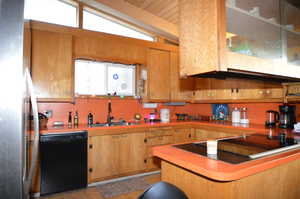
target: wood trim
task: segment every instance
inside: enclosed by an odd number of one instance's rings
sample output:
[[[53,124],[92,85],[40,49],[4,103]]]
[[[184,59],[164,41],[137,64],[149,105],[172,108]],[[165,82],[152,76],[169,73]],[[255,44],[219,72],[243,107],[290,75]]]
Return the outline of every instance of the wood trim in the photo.
[[[149,30],[158,34],[159,35],[163,35],[172,39],[178,39],[178,29],[176,25],[169,22],[144,10],[136,7],[122,0],[113,0],[115,1],[107,0],[96,0],[95,2],[91,2],[87,0],[82,0],[82,2],[87,4],[98,9],[103,10],[108,13],[123,19],[144,28],[144,29]]]
[[[133,65],[141,65],[139,64],[145,65],[146,63],[145,61],[139,60],[127,60],[114,57],[108,57],[96,56],[80,54],[81,55],[74,54],[74,58],[72,59],[81,59],[95,61],[112,62],[124,64]]]
[[[266,74],[275,75],[285,76],[289,77],[300,78],[300,67],[295,65],[278,62],[270,60],[252,56],[245,55],[229,51],[226,52],[227,56],[228,68],[233,69],[244,71],[248,71]]]
[[[137,26],[137,25],[127,21],[123,19],[108,13],[102,10],[100,10],[96,8],[83,3],[81,3],[85,6],[83,6],[83,10],[86,10],[94,14],[112,21],[120,24],[138,31],[150,36],[151,36],[155,39],[157,37],[155,34],[155,33],[148,31],[142,28]]]
[[[226,39],[227,35],[227,26],[226,19],[227,21],[226,8],[226,4],[225,0],[218,0],[217,5],[217,14],[218,20],[217,18],[218,30],[217,34],[218,40],[218,49],[219,59],[218,70],[226,70],[227,68],[227,53],[226,55],[227,47]]]
[[[63,103],[75,103],[73,98],[37,98],[37,102],[42,103],[54,102]]]
[[[144,169],[144,170],[129,172],[116,175],[99,178],[95,178],[91,179],[88,180],[88,183],[95,183],[100,181],[109,180],[114,178],[118,178],[128,176],[144,173],[150,171],[155,171],[159,169],[155,169],[147,170],[149,169]]]
[[[71,34],[74,36],[79,36],[100,38],[112,40],[117,40],[133,45],[133,44],[147,47],[151,48],[155,48],[163,50],[178,52],[178,47],[173,45],[163,44],[164,43],[153,42],[137,39],[121,36],[110,34],[94,31],[70,27],[54,24],[42,22],[31,20],[32,29],[38,30],[42,30],[54,32],[65,33]]]
[[[79,2],[78,11],[77,16],[78,14],[77,18],[78,22],[78,28],[82,29],[83,27],[83,7],[84,7],[83,3]]]
[[[274,99],[239,99],[233,100],[235,99],[225,100],[192,100],[191,103],[202,103],[206,104],[217,103],[278,103],[276,102],[281,103],[283,102],[283,99],[281,98],[279,98]]]

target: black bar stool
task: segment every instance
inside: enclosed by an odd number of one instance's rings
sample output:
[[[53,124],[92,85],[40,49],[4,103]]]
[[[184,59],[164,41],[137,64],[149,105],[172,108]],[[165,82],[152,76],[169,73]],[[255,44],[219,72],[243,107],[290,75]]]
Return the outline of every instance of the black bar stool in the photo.
[[[174,185],[166,182],[161,181],[163,182],[159,182],[153,185],[144,192],[138,199],[188,199],[188,198],[183,191],[182,191]]]

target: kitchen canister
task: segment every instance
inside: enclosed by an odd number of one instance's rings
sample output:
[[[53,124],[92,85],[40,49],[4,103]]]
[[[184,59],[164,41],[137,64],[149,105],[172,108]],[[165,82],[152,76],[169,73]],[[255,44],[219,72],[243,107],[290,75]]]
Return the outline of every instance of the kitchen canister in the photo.
[[[233,111],[232,112],[232,123],[240,123],[240,114],[241,116],[240,111],[239,109],[235,107]]]
[[[165,108],[163,109],[161,109],[160,112],[160,116],[161,122],[169,122],[170,120],[170,110]]]

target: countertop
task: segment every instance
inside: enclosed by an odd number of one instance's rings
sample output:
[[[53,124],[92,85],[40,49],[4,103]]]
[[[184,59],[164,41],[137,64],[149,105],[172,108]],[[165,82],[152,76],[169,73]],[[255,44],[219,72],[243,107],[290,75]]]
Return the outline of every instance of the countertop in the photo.
[[[120,126],[111,126],[95,127],[91,127],[85,124],[78,125],[77,127],[72,126],[72,127],[65,126],[61,126],[57,127],[49,126],[45,128],[40,129],[40,134],[58,133],[59,132],[63,133],[66,132],[80,131],[103,130],[129,129],[142,128],[154,128],[158,127],[179,126],[184,126],[184,125],[193,127],[202,126],[218,127],[222,128],[231,129],[229,128],[251,131],[259,132],[264,133],[269,133],[269,128],[267,128],[263,125],[259,124],[250,124],[246,125],[238,124],[232,124],[231,122],[223,121],[209,121],[211,122],[203,121],[178,121],[174,120],[167,123],[156,122],[154,123],[146,123],[142,122],[136,125]],[[290,133],[292,131],[290,130],[276,128],[272,128],[274,129],[271,129],[273,133],[286,132]]]
[[[231,164],[224,162],[212,159],[186,151],[173,147],[173,145],[167,145],[165,146],[160,146],[152,148],[153,155],[158,157],[169,162],[196,173],[214,180],[221,181],[231,181],[236,180],[273,168],[300,158],[300,149],[283,152],[278,154],[257,159],[246,162],[239,164]],[[275,136],[283,132],[289,137],[300,139],[300,134],[292,132],[292,130],[275,128],[272,129],[266,128],[262,125],[251,125],[245,129],[249,130],[253,130],[257,133]],[[223,127],[230,128],[245,128],[243,127],[235,127],[229,124],[223,124]],[[219,126],[220,124],[213,123],[212,125]]]
[[[300,150],[295,150],[275,155],[254,160],[236,165],[229,164],[224,162],[218,161],[212,159],[175,148],[170,145],[153,147],[153,155],[160,157],[160,158],[194,172],[212,179],[220,181],[228,181],[237,180],[245,177],[292,161],[300,158]],[[86,125],[80,125],[77,127],[69,127],[65,126],[61,127],[50,127],[40,130],[41,135],[47,134],[80,131],[88,131],[89,136],[100,135],[104,135],[111,132],[124,133],[128,132],[129,129],[133,130],[150,130],[151,128],[166,127],[186,127],[199,128],[207,126],[212,127],[236,130],[245,130],[245,133],[256,133],[267,134],[275,136],[283,132],[289,136],[298,137],[300,138],[300,134],[297,134],[290,130],[275,128],[271,129],[267,128],[263,125],[258,124],[240,125],[234,125],[230,122],[218,121],[213,121],[209,122],[203,121],[172,121],[168,123],[141,123],[137,125],[124,126],[98,127],[90,127]]]

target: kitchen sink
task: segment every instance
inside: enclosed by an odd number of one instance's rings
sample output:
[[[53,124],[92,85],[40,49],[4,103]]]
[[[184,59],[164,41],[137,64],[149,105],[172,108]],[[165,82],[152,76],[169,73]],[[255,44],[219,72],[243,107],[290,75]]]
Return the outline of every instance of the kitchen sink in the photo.
[[[97,127],[112,126],[129,126],[134,125],[138,125],[141,123],[135,122],[127,122],[123,121],[125,122],[119,122],[103,123],[98,123],[90,125],[92,127]]]

